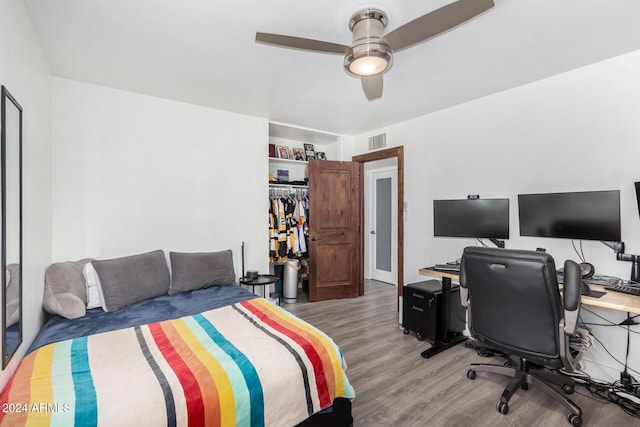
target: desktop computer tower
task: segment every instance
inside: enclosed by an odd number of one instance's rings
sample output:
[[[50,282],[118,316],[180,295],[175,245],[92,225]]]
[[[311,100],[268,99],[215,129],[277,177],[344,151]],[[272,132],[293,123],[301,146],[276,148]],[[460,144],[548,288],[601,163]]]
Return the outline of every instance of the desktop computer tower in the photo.
[[[446,338],[443,334],[446,317],[448,310],[450,319],[449,332],[462,332],[465,328],[466,313],[464,308],[461,304],[458,285],[453,285],[448,302],[448,307],[443,307],[442,284],[437,280],[430,280],[406,285],[403,289],[403,316],[402,325],[405,332],[414,331],[419,340],[426,338],[432,342],[441,341]]]

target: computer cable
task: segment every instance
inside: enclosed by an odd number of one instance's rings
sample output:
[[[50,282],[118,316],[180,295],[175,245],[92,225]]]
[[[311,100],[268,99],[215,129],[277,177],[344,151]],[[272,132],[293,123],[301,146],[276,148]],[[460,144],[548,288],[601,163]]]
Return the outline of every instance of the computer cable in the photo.
[[[593,345],[593,334],[591,330],[584,324],[580,323],[577,327],[575,332],[573,336],[569,337],[569,344],[571,349],[576,351],[581,352],[585,351]]]
[[[584,385],[591,394],[591,395],[610,402],[617,405],[626,413],[636,418],[640,418],[640,404],[639,404],[624,394],[635,397],[640,397],[637,393],[630,393],[615,383],[611,384],[603,383],[599,383],[594,381],[590,381]]]
[[[630,342],[630,322],[631,318],[629,312],[627,312],[627,324],[626,322],[627,330],[627,344],[625,362],[624,369],[625,367],[623,374],[622,372],[623,377],[624,375],[628,375],[627,372],[629,358]]]
[[[594,399],[602,403],[612,403],[617,405],[626,413],[634,417],[640,418],[640,404],[631,398],[640,398],[640,385],[636,381],[634,391],[630,392],[621,387],[619,380],[612,383],[592,378],[587,374],[581,371],[567,372],[563,370],[559,370],[560,373],[572,379],[575,383],[583,385]],[[588,396],[575,390],[576,392],[584,396]]]
[[[606,282],[611,285],[615,285],[624,284],[624,280],[620,278],[614,276],[610,276],[601,274],[593,274],[592,279],[600,281]]]
[[[476,242],[483,247],[488,247],[481,238],[475,238]]]
[[[639,323],[632,323],[640,314],[631,317],[621,323],[616,323],[581,305],[581,309],[586,311],[607,322],[606,324],[589,322],[590,323],[584,322],[583,323],[588,326],[595,326],[612,327],[610,326],[624,327],[627,323],[631,326],[639,325]],[[636,331],[629,328],[630,333],[640,334],[640,331]]]
[[[595,336],[592,337],[598,342],[611,358],[620,364],[620,365],[625,366],[625,363],[624,363],[619,360],[608,351],[608,350],[599,339]],[[631,368],[627,368],[628,370],[633,372],[638,375],[640,375],[640,372],[637,371]]]
[[[631,330],[631,326],[636,324],[633,319],[640,315],[632,316],[627,312],[627,319],[619,324],[611,321],[588,309],[581,307],[608,323],[599,326],[609,326],[626,327],[627,331],[627,345],[625,361],[624,363],[617,359],[594,334],[590,334],[591,338],[598,342],[600,345],[610,357],[624,367],[624,371],[621,374],[621,379],[611,383],[606,381],[593,379],[587,374],[581,371],[573,372],[567,372],[561,369],[559,372],[570,377],[578,384],[583,384],[594,398],[602,402],[608,402],[616,404],[626,413],[640,419],[640,383],[628,372],[630,371],[640,376],[640,372],[628,367],[628,363],[630,343],[630,333],[639,333]],[[595,325],[591,323],[584,323],[580,315],[579,321],[585,325]]]
[[[572,238],[571,242],[574,250],[577,254],[582,263],[584,263],[586,262],[582,245],[582,240],[579,240],[580,249],[579,252],[575,245],[575,240],[573,239]]]
[[[621,379],[612,383],[607,383],[603,381],[596,382],[590,381],[586,383],[588,389],[591,393],[618,405],[627,413],[635,417],[640,417],[640,404],[635,400],[628,399],[625,395],[631,396],[636,399],[640,399],[640,383],[628,372],[630,371],[640,375],[640,372],[628,367],[628,362],[630,338],[630,334],[628,334],[627,341],[627,347],[625,363],[623,363],[610,353],[609,351],[597,337],[593,337],[609,355],[615,361],[624,366],[624,370],[621,374]],[[629,332],[630,330],[630,325],[626,325]],[[613,324],[617,327],[622,325]],[[629,315],[627,319],[632,319]]]
[[[605,351],[610,357],[621,365],[625,367],[625,372],[628,370],[640,375],[640,372],[637,371],[631,368],[628,368],[628,364],[626,362],[624,363],[617,359],[595,335],[591,335],[592,338],[598,342]],[[628,362],[629,341],[630,342],[628,334],[627,357]],[[579,322],[586,324],[582,320],[581,316],[579,316]],[[601,316],[598,316],[607,321],[609,320]],[[629,327],[627,327],[627,331],[631,332]],[[613,324],[616,326],[622,326],[624,325]],[[607,325],[602,325],[605,326]]]
[[[478,347],[477,346],[476,351],[479,356],[486,357],[501,357],[508,358],[507,354],[501,351],[487,347]]]

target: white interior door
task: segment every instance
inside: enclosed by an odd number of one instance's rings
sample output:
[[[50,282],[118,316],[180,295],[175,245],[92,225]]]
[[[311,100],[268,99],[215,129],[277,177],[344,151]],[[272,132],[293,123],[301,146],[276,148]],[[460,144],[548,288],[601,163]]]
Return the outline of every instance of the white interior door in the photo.
[[[364,258],[369,267],[364,270],[369,272],[369,278],[397,285],[397,176],[397,167],[385,167],[368,171],[368,206],[366,214],[368,221],[364,221],[367,227],[368,255]]]

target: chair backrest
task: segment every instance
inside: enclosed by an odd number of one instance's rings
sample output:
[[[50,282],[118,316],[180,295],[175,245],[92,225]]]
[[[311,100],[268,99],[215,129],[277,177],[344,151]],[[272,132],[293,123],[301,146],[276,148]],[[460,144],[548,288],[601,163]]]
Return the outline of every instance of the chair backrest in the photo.
[[[469,325],[472,335],[480,341],[509,354],[527,359],[535,363],[556,366],[561,365],[561,332],[560,323],[564,315],[557,279],[554,259],[549,254],[541,252],[479,247],[466,247],[463,253],[461,268],[460,285],[468,289],[469,305]]]

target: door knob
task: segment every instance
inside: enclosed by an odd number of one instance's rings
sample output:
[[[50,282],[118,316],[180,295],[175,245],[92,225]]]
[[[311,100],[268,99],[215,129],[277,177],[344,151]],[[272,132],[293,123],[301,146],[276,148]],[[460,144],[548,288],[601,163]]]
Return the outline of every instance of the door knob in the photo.
[[[370,233],[370,234],[375,235],[376,234],[375,230],[371,230]]]
[[[312,241],[316,241],[317,240],[315,236],[311,238]]]

